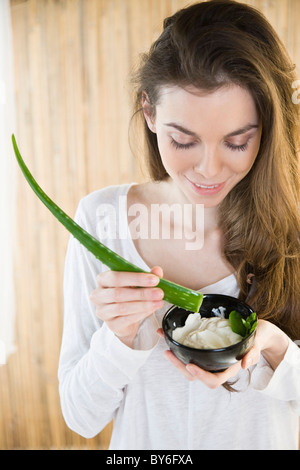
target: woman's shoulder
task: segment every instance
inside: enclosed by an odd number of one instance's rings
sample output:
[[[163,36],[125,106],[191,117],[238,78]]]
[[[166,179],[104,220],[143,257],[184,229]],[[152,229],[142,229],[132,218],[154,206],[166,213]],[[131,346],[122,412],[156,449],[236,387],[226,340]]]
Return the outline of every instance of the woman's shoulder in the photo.
[[[95,207],[102,203],[108,203],[113,204],[118,201],[119,197],[126,196],[131,186],[136,183],[125,183],[127,184],[113,185],[107,186],[94,191],[88,194],[81,199],[78,206],[84,208],[82,209],[87,209]]]
[[[92,228],[94,225],[98,215],[104,211],[108,212],[119,207],[122,201],[126,201],[128,191],[134,183],[126,183],[128,184],[113,185],[101,188],[90,193],[85,196],[80,200],[76,210],[75,219],[77,222],[87,228]]]
[[[128,206],[135,204],[143,204],[146,206],[152,204],[165,202],[167,200],[167,196],[169,192],[169,186],[168,182],[164,181],[158,181],[160,182],[152,181],[148,181],[133,185],[128,192]]]
[[[142,204],[146,205],[157,202],[161,199],[162,187],[162,183],[146,182],[144,183],[128,183],[116,185],[111,185],[92,192],[82,198],[79,202],[76,213],[76,219],[82,221],[86,225],[90,225],[95,219],[96,215],[110,210],[123,211],[127,205],[128,208],[134,204]]]

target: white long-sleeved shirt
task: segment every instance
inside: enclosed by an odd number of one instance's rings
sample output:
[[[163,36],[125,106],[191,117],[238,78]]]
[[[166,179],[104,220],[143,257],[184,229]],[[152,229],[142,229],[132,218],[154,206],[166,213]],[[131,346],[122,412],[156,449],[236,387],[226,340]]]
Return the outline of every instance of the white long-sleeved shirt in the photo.
[[[262,356],[257,365],[251,367],[251,377],[250,384],[248,371],[240,370],[235,388],[240,392],[232,394],[222,387],[211,390],[199,381],[190,382],[164,358],[163,353],[167,346],[164,340],[157,335],[156,331],[161,325],[163,315],[171,305],[166,303],[163,308],[142,322],[133,349],[123,344],[95,314],[95,307],[90,300],[90,293],[96,288],[96,275],[107,269],[71,236],[66,258],[64,287],[65,303],[65,318],[58,376],[62,411],[67,425],[74,431],[87,438],[95,436],[113,419],[114,423],[110,449],[192,450],[197,449],[260,449],[269,450],[298,449],[298,441],[300,406],[300,349],[291,341],[283,360],[274,372]],[[146,270],[150,270],[138,253],[129,233],[126,198],[130,185],[121,185],[106,188],[92,193],[80,202],[76,215],[77,222],[96,238],[129,261]],[[238,296],[236,277],[232,275],[202,290],[203,293],[219,293]]]

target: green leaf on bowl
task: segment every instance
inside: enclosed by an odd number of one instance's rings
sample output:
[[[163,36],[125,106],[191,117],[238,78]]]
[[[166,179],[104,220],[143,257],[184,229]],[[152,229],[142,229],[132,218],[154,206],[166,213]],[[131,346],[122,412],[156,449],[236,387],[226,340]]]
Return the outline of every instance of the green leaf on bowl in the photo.
[[[255,312],[251,313],[245,320],[240,313],[235,310],[231,312],[229,316],[229,320],[231,328],[234,333],[238,334],[244,338],[248,337],[255,329],[257,325],[257,316]]]

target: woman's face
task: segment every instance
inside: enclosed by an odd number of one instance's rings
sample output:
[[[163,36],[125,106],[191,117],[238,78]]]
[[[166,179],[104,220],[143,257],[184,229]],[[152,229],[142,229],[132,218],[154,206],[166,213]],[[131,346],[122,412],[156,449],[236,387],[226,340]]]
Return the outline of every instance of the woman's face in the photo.
[[[253,98],[247,90],[235,85],[229,85],[209,94],[195,88],[166,87],[161,90],[159,102],[155,109],[155,116],[152,120],[150,106],[145,98],[143,102],[144,112],[149,128],[157,134],[158,145],[163,165],[175,184],[190,202],[203,204],[207,207],[214,207],[218,205],[238,182],[242,180],[250,170],[254,162],[260,147],[261,129],[259,118]]]

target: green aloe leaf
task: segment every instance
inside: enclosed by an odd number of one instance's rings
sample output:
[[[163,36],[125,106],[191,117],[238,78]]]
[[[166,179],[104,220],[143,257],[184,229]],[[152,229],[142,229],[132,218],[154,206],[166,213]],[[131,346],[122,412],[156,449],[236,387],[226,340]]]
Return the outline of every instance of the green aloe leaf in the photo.
[[[231,328],[234,333],[238,334],[244,338],[248,337],[255,329],[257,325],[257,316],[255,312],[251,313],[245,320],[240,313],[236,311],[232,311],[229,316],[229,320]]]
[[[26,165],[19,151],[14,134],[12,136],[12,141],[15,154],[20,167],[27,181],[35,193],[44,204],[64,227],[88,250],[98,259],[112,270],[130,272],[145,272],[140,268],[129,262],[124,259],[94,238],[80,226],[51,200],[38,184],[33,177]],[[203,300],[203,294],[172,282],[165,279],[161,279],[158,285],[164,292],[164,300],[187,310],[198,313]]]

